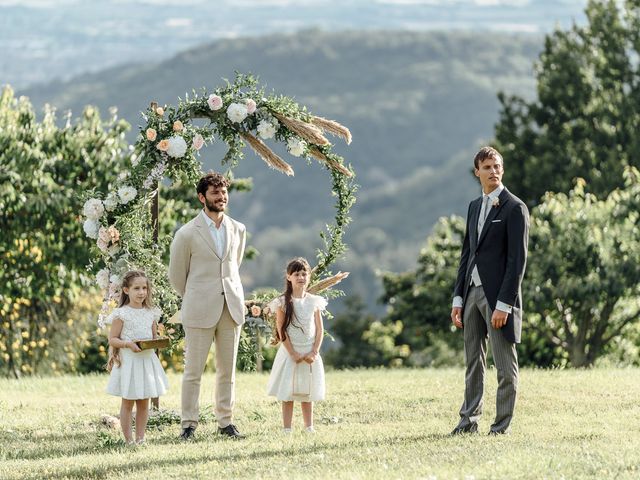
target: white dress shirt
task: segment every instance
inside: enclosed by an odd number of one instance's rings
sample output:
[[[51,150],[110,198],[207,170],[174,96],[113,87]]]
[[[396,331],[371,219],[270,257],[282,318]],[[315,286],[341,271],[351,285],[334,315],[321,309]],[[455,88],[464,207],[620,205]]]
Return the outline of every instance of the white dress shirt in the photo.
[[[218,256],[221,260],[223,258],[226,246],[226,229],[225,220],[224,216],[219,228],[216,228],[215,222],[207,215],[206,215],[204,208],[201,212],[209,228],[210,233]]]
[[[488,194],[483,194],[483,201],[477,224],[478,232],[477,237],[479,240],[486,219],[489,213],[488,209],[492,208],[494,202],[499,196],[505,188],[501,183],[500,186]],[[477,265],[475,265],[472,273],[470,285],[480,286],[482,285],[480,277],[478,272]],[[496,309],[504,312],[511,313],[512,311],[512,306],[497,300]],[[453,300],[453,307],[463,307],[463,300],[461,296],[456,296]]]

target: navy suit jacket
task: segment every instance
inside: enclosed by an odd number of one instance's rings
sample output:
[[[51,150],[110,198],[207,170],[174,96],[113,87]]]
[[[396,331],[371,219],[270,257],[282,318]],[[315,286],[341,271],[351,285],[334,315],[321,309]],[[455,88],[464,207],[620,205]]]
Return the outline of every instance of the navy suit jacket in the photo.
[[[454,295],[462,297],[465,303],[468,293],[473,269],[477,265],[484,293],[493,312],[498,300],[513,307],[512,313],[508,315],[507,324],[500,329],[506,339],[513,343],[520,343],[522,327],[522,298],[521,285],[526,266],[529,228],[529,213],[525,204],[505,188],[499,196],[499,205],[491,207],[482,231],[478,237],[477,226],[482,203],[482,196],[470,202],[468,211],[466,229],[456,283]]]

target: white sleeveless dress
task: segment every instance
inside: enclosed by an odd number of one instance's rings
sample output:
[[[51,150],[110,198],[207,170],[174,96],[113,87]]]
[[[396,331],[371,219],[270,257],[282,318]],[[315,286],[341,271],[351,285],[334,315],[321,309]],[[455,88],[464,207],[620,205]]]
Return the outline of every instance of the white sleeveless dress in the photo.
[[[295,363],[284,346],[281,343],[274,360],[269,379],[267,389],[268,395],[274,396],[281,401],[314,401],[325,400],[325,377],[322,359],[319,354],[311,365],[305,362]],[[328,301],[322,297],[306,293],[304,297],[300,299],[293,298],[294,310],[295,315],[291,324],[287,329],[287,335],[295,351],[301,354],[306,354],[312,350],[315,339],[316,329],[314,318],[315,310],[324,311]],[[280,296],[272,301],[269,305],[270,310],[275,312],[278,308],[284,309],[284,297]],[[294,396],[294,381],[298,382],[297,394]],[[305,394],[300,394],[301,389]]]
[[[108,394],[119,396],[125,399],[134,400],[158,397],[166,392],[168,388],[168,379],[154,350],[144,350],[140,352],[134,352],[128,348],[123,348],[119,350],[121,366],[113,366],[106,390]],[[126,305],[116,309],[106,318],[105,323],[110,324],[118,318],[124,322],[120,338],[125,341],[148,339],[152,339],[152,326],[154,321],[158,321],[161,315],[160,309],[150,309],[146,308],[136,309]]]

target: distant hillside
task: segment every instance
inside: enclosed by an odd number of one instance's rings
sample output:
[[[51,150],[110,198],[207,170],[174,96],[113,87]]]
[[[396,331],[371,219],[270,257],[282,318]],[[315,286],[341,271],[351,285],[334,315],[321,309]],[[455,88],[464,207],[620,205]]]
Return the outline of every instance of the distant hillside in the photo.
[[[71,108],[76,116],[85,104],[97,105],[105,114],[108,106],[118,106],[119,114],[135,126],[139,123],[138,113],[152,100],[170,104],[194,88],[213,88],[221,83],[220,77],[232,78],[235,71],[256,73],[268,88],[294,97],[314,113],[343,122],[352,130],[354,141],[349,147],[336,140],[336,150],[354,165],[361,188],[349,236],[351,252],[341,266],[354,272],[345,288],[365,295],[371,303],[380,291],[373,273],[379,269],[403,270],[414,264],[419,248],[437,217],[464,213],[467,203],[479,190],[470,172],[470,159],[482,140],[490,139],[498,111],[497,90],[531,96],[534,88],[532,64],[542,46],[540,37],[477,33],[413,33],[388,31],[328,33],[314,30],[293,34],[220,41],[185,52],[165,62],[114,68],[68,81],[39,86],[24,92],[38,106],[48,102],[63,110]],[[313,257],[319,227],[331,219],[332,207],[327,174],[314,162],[309,167],[299,159],[289,158],[297,173],[294,181],[268,169],[250,151],[236,175],[254,177],[255,189],[251,194],[238,194],[231,200],[233,215],[247,224],[253,242],[263,254],[245,270],[248,286],[279,285],[283,263],[289,256],[301,254]],[[224,147],[217,144],[205,153],[207,168],[217,167]]]

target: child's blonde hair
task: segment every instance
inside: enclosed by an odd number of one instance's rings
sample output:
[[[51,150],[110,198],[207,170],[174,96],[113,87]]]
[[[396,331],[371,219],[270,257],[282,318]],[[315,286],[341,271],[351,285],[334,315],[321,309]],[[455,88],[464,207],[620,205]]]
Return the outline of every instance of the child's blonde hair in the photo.
[[[146,308],[153,308],[152,291],[152,284],[144,271],[140,270],[131,270],[124,274],[122,281],[120,299],[118,303],[118,308],[126,305],[130,303],[129,295],[125,293],[124,288],[129,288],[133,280],[137,278],[144,278],[147,282],[147,296],[143,302],[143,306]],[[120,360],[119,349],[109,346],[109,354],[107,363],[105,366],[106,370],[110,372],[114,366],[119,367],[121,363]]]

